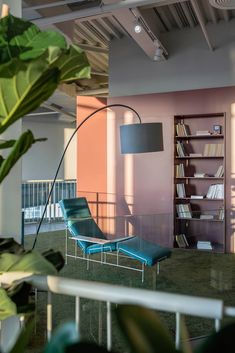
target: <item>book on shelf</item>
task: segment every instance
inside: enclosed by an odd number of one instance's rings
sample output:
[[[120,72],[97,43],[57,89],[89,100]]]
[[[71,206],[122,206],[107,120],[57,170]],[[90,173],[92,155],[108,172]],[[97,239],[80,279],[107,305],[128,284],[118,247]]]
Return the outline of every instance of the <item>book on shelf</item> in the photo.
[[[202,199],[205,197],[202,195],[191,195],[190,198],[193,199]]]
[[[223,199],[224,197],[224,184],[214,184],[210,185],[207,193],[206,198],[211,199]]]
[[[215,174],[214,173],[214,177],[218,177],[217,178],[225,176],[224,175],[224,166],[222,165],[220,165],[217,170]]]
[[[177,123],[176,126],[176,135],[180,137],[182,137],[190,135],[190,133],[189,126],[184,124],[185,123]]]
[[[176,191],[179,198],[185,198],[186,196],[185,187],[184,183],[180,183],[176,184]]]
[[[188,247],[189,245],[189,244],[185,235],[186,234],[177,234],[175,237],[176,242],[178,246],[178,247],[183,248]]]
[[[224,207],[223,206],[219,208],[218,215],[218,219],[220,220],[224,220]]]
[[[201,172],[200,174],[200,172],[196,172],[195,174],[194,172],[194,177],[199,178],[203,178],[207,176],[206,173]]]
[[[202,214],[201,216],[200,214],[200,219],[209,220],[214,219],[214,215],[208,214]]]
[[[208,157],[223,157],[224,155],[224,144],[222,143],[213,143],[211,144],[205,144],[204,149],[203,156]]]
[[[187,155],[186,154],[185,148],[183,143],[179,141],[177,141],[176,146],[177,153],[179,157],[183,157]]]
[[[192,157],[202,157],[202,153],[189,153],[189,156]]]
[[[191,205],[189,204],[176,204],[176,210],[179,218],[192,218],[192,216]]]
[[[211,132],[206,130],[199,130],[197,131],[196,132],[196,136],[206,136],[211,135]]]
[[[176,166],[176,177],[185,177],[185,175],[184,164],[182,163],[178,164]]]
[[[212,245],[210,241],[197,241],[197,249],[204,250],[212,250]]]

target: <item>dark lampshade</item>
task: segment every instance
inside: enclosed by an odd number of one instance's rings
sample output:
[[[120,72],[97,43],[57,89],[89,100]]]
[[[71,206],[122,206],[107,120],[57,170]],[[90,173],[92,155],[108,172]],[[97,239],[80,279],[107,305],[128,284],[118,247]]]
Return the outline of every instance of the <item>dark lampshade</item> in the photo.
[[[121,152],[123,154],[132,153],[141,153],[152,152],[163,151],[163,142],[162,127],[162,123],[139,123],[137,124],[129,124],[120,126],[120,130]]]

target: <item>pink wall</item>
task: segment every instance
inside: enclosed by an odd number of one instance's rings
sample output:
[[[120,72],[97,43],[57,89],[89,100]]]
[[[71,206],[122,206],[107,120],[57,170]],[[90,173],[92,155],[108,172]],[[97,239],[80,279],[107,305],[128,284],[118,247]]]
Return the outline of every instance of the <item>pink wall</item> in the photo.
[[[231,114],[231,106],[235,101],[235,87],[229,87],[227,88],[209,89],[179,92],[162,94],[155,94],[135,96],[121,97],[109,99],[107,103],[121,103],[129,105],[138,111],[144,122],[158,121],[163,123],[164,139],[164,152],[139,155],[134,155],[133,191],[134,203],[133,213],[138,214],[167,214],[170,216],[160,217],[164,219],[165,237],[168,238],[163,241],[165,245],[172,243],[173,215],[173,167],[174,163],[173,156],[174,149],[173,136],[173,116],[179,114],[192,114],[226,112],[226,196],[227,202],[226,206],[228,215],[226,229],[227,251],[235,252],[235,246],[233,224],[233,215],[230,219],[230,212],[235,206],[234,192],[235,184],[234,176],[235,168],[233,165],[235,157],[232,150],[232,145],[235,135],[232,130],[232,126],[234,118]],[[124,195],[124,167],[123,156],[117,153],[116,175],[116,191],[118,195]],[[121,111],[116,115],[121,125],[122,124]],[[122,213],[122,208],[123,202],[120,202],[119,213]],[[117,201],[122,200],[121,196]]]
[[[79,190],[92,192],[94,191],[107,193],[106,187],[107,183],[106,174],[107,176],[106,168],[107,170],[106,156],[107,152],[106,148],[106,118],[107,112],[104,110],[91,117],[82,127],[77,136],[78,161],[77,166],[77,182]],[[96,109],[101,108],[106,104],[106,100],[93,97],[83,97],[77,96],[77,124],[81,123],[89,114],[93,113]]]
[[[111,192],[117,196],[112,196],[112,205],[115,205],[110,214],[125,215],[130,213],[141,216],[135,218],[132,223],[132,231],[141,234],[150,240],[166,246],[173,246],[173,193],[174,140],[173,121],[174,115],[226,112],[226,205],[227,213],[226,236],[226,248],[228,252],[235,252],[235,241],[233,221],[233,216],[235,205],[235,151],[235,103],[235,87],[225,87],[227,88],[209,89],[170,93],[108,98],[108,104],[115,103],[120,103],[129,105],[138,111],[144,122],[151,122],[155,121],[163,123],[164,152],[134,155],[131,160],[119,153],[119,144],[118,133],[114,131],[112,138],[116,143],[116,149],[105,145],[107,141],[107,125],[111,120],[109,114],[106,122],[106,116],[100,119],[95,118],[80,132],[78,142],[79,153],[78,168],[78,181],[80,189],[94,191]],[[97,107],[89,97],[84,98],[78,97],[78,114],[80,119]],[[125,108],[113,108],[111,117],[115,119],[117,126],[124,123],[123,115],[128,115]],[[113,183],[109,183],[109,178],[111,174]],[[95,99],[96,103],[104,104]],[[128,207],[129,202],[134,205]],[[234,113],[230,112],[233,107]],[[124,194],[130,196],[125,198]],[[130,165],[133,170],[129,170]]]

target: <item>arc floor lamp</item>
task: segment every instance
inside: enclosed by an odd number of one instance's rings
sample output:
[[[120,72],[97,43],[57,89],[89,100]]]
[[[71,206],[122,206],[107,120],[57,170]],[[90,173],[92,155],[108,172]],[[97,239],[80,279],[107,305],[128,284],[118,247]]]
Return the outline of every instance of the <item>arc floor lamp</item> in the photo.
[[[85,124],[85,122],[97,113],[103,110],[114,107],[122,107],[127,109],[133,111],[139,120],[139,123],[135,124],[128,124],[120,126],[120,136],[121,154],[129,154],[142,153],[163,151],[163,144],[162,123],[142,123],[140,116],[136,110],[129,106],[124,104],[119,104],[117,103],[104,106],[96,110],[90,114],[78,125],[73,133],[70,138],[63,152],[56,171],[51,187],[42,215],[37,228],[35,237],[32,249],[35,247],[40,229],[46,212],[49,201],[51,197],[58,174],[66,152],[73,138],[81,127]]]

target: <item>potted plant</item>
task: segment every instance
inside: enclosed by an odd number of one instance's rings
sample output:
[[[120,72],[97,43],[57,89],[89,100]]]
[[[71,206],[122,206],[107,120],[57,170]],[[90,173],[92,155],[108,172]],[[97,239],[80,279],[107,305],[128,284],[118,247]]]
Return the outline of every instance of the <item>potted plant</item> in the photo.
[[[0,20],[0,135],[6,132],[16,121],[37,108],[48,99],[61,83],[70,83],[76,80],[90,77],[90,66],[84,51],[75,45],[68,45],[64,37],[56,31],[48,30],[42,31],[31,22],[12,16],[9,12],[8,6],[3,5],[4,15]],[[44,255],[34,251],[26,251],[12,239],[4,239],[0,240],[0,272],[17,271],[26,271],[34,273],[55,274],[63,265],[62,255],[49,250]],[[18,160],[25,154],[34,143],[45,140],[44,138],[35,139],[32,132],[29,130],[24,132],[16,139],[0,140],[0,150],[4,151],[4,156],[0,153],[0,183],[2,183]],[[29,286],[21,284],[0,289],[0,321],[14,315],[26,311],[30,308],[28,300]]]

